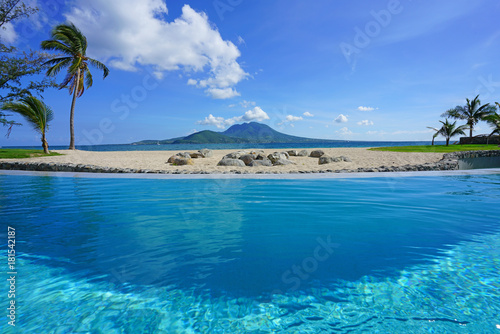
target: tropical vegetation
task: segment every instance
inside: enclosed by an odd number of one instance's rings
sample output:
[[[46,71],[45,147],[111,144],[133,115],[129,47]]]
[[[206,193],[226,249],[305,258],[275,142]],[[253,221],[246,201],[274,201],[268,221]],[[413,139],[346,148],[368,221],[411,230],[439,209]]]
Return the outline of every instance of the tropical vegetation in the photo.
[[[2,110],[8,110],[20,114],[41,136],[42,146],[45,154],[49,154],[48,145],[46,138],[46,132],[48,131],[49,125],[53,118],[53,110],[37,98],[32,96],[22,98],[19,102],[10,102],[4,103],[1,107]]]
[[[43,93],[45,89],[52,87],[56,87],[55,82],[49,78],[45,78],[41,80],[34,80],[33,77],[44,72],[45,68],[43,65],[51,56],[45,53],[31,50],[26,52],[22,52],[15,47],[6,45],[0,39],[0,104],[3,103],[16,100],[30,95]],[[5,25],[16,20],[28,17],[39,10],[35,7],[26,6],[21,0],[0,0],[0,29],[5,28]],[[21,124],[6,118],[10,116],[0,111],[0,124],[8,127],[7,137],[14,126]]]
[[[56,76],[63,68],[67,68],[67,73],[65,78],[58,88],[62,89],[68,87],[70,95],[73,95],[70,112],[70,142],[69,149],[75,149],[74,122],[74,117],[76,98],[81,96],[84,92],[85,88],[90,88],[93,83],[92,75],[89,69],[89,65],[103,71],[103,80],[109,73],[108,68],[102,63],[87,56],[87,39],[79,29],[72,23],[58,24],[51,32],[51,39],[43,41],[41,44],[42,49],[55,51],[60,53],[64,56],[58,56],[52,59],[47,60],[44,64],[50,66],[46,72],[47,76]]]
[[[30,158],[46,156],[54,156],[61,155],[60,153],[52,152],[51,151],[49,155],[45,154],[42,150],[26,149],[10,149],[0,148],[0,159],[17,159]]]
[[[462,120],[466,120],[466,123],[470,132],[469,138],[473,138],[473,133],[474,127],[479,121],[483,120],[488,116],[495,112],[496,108],[495,106],[491,106],[488,104],[481,105],[481,102],[478,95],[472,100],[466,98],[466,105],[462,106],[458,106],[445,112],[441,117],[449,117],[453,119]]]

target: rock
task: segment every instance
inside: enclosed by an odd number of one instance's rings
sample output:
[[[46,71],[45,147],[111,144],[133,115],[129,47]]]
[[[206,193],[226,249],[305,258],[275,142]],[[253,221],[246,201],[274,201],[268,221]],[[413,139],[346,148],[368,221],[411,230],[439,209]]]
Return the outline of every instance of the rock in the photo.
[[[294,164],[295,164],[295,163],[287,159],[279,159],[273,162],[273,166],[287,165]]]
[[[254,162],[254,160],[256,156],[255,156],[251,154],[248,154],[241,156],[239,159],[243,161],[247,167],[253,160]]]
[[[269,167],[273,166],[273,165],[269,159],[264,159],[266,160],[254,160],[249,164],[247,165],[252,167],[263,166]]]
[[[203,150],[199,150],[199,152],[202,156],[204,158],[208,158],[213,156],[213,154],[212,150],[206,149],[201,149]]]
[[[230,153],[223,157],[223,159],[238,159],[242,156],[248,154],[248,152],[244,151],[237,151],[239,152],[234,152]]]
[[[178,156],[174,159],[174,160],[172,164],[176,166],[190,165],[194,165],[194,163],[192,159],[190,158],[186,158]]]
[[[191,159],[191,156],[189,152],[185,152],[181,153],[177,153],[176,155],[183,158],[187,159]]]
[[[246,166],[244,162],[242,160],[229,158],[226,158],[219,161],[218,166],[229,166],[244,167]]]
[[[291,150],[287,151],[288,155],[291,156],[298,156],[298,153],[300,153],[296,150]]]
[[[287,160],[289,156],[283,152],[277,153],[279,152],[275,152],[273,153],[268,155],[267,157],[273,164],[277,161],[281,159],[283,160]]]
[[[268,159],[264,152],[259,152],[256,157],[255,160],[268,160]]]
[[[298,152],[297,156],[305,157],[309,156],[309,152],[306,150],[300,150],[302,151]]]
[[[324,151],[320,150],[313,150],[310,154],[309,156],[312,157],[317,157],[317,158],[321,157],[325,154]]]
[[[323,156],[319,158],[318,164],[322,165],[323,164],[328,164],[334,162],[340,162],[343,160],[339,157],[332,157],[325,155],[323,155]]]
[[[197,152],[193,152],[195,153],[189,153],[191,158],[204,158],[204,157],[201,153]]]
[[[348,162],[352,162],[352,161],[349,157],[343,156],[338,157],[343,160],[341,161]]]
[[[178,157],[177,155],[175,155],[171,156],[168,160],[167,163],[173,163],[175,158],[179,158]]]

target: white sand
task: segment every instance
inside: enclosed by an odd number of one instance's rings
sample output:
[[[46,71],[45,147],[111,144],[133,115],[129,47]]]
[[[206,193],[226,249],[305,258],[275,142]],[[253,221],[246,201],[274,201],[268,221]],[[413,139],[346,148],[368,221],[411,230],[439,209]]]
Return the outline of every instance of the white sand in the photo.
[[[223,156],[236,150],[213,150],[213,157],[193,159],[195,165],[176,166],[166,163],[169,157],[181,151],[116,151],[108,152],[72,151],[68,150],[54,151],[65,155],[23,159],[17,161],[56,163],[67,163],[99,166],[104,167],[142,169],[175,171],[180,169],[189,172],[202,172],[218,173],[236,170],[246,171],[251,173],[258,172],[271,172],[275,171],[284,172],[315,171],[366,168],[372,168],[409,165],[416,165],[437,162],[443,157],[443,153],[413,153],[370,151],[366,148],[321,148],[326,154],[332,157],[345,156],[349,157],[353,162],[341,162],[319,165],[318,158],[304,157],[289,157],[296,165],[264,167],[225,167],[216,165]],[[264,150],[266,154],[290,150],[292,149],[270,149]],[[12,159],[3,159],[2,161],[15,161]],[[316,149],[308,149],[309,152]]]

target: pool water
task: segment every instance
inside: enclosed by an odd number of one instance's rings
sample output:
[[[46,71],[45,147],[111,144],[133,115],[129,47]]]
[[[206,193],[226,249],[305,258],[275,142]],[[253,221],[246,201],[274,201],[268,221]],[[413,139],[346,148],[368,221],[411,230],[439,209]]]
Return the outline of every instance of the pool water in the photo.
[[[500,174],[471,175],[313,179],[147,179],[64,177],[28,175],[0,175],[1,252],[7,253],[7,226],[16,228],[17,277],[16,288],[17,315],[15,328],[8,326],[5,315],[0,323],[0,333],[453,333],[500,333]],[[7,298],[1,297],[0,309],[7,310]]]

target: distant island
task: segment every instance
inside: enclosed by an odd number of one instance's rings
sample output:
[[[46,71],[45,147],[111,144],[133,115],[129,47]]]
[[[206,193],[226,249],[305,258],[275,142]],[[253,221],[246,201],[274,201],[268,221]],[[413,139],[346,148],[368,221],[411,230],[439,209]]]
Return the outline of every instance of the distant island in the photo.
[[[223,132],[218,132],[207,130],[194,133],[185,137],[180,137],[163,140],[145,140],[132,143],[134,145],[176,144],[229,144],[252,143],[314,143],[337,142],[342,142],[342,140],[315,139],[288,135],[277,131],[267,125],[255,122],[237,124],[232,126]]]

